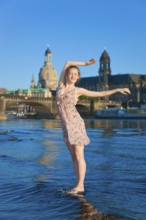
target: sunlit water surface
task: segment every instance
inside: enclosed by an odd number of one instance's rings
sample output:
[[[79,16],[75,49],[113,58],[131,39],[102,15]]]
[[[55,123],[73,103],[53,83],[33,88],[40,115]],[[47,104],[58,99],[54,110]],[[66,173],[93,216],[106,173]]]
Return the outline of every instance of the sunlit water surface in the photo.
[[[98,120],[86,120],[87,132],[90,138],[90,143],[85,149],[85,155],[87,163],[87,171],[85,183],[86,192],[84,196],[71,196],[66,194],[61,190],[64,188],[68,189],[75,185],[75,180],[69,153],[63,141],[60,122],[56,120],[11,120],[13,121],[0,122],[0,220],[42,220],[93,219],[97,219],[142,220],[146,220],[146,121]]]

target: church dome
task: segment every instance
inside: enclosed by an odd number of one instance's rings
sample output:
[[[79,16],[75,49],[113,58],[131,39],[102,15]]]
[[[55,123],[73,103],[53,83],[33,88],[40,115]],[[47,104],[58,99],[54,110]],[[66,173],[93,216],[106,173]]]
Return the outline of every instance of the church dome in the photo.
[[[48,80],[47,79],[51,81],[52,80],[57,80],[58,78],[56,69],[52,66],[43,66],[45,67],[41,68],[40,73],[41,78],[43,78],[44,80]]]
[[[101,53],[100,61],[105,62],[110,62],[110,58],[108,53],[107,52],[105,48],[102,54]]]
[[[58,85],[58,75],[56,69],[53,67],[52,62],[52,54],[49,48],[47,48],[45,52],[45,56],[46,60],[45,59],[44,65],[40,70],[39,74],[39,78],[37,86],[37,88],[46,88],[50,90],[56,90],[56,89]]]

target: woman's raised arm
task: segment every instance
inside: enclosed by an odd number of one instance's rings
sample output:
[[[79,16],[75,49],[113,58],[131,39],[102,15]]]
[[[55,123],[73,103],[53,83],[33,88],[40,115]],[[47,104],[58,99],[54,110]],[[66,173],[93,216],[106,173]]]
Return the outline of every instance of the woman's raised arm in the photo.
[[[61,83],[65,84],[66,72],[67,68],[69,68],[71,66],[85,66],[90,65],[95,63],[97,61],[94,59],[90,59],[90,60],[85,62],[77,61],[67,61],[64,67],[63,68],[62,72],[61,73],[60,79],[59,80],[59,84],[63,84]]]

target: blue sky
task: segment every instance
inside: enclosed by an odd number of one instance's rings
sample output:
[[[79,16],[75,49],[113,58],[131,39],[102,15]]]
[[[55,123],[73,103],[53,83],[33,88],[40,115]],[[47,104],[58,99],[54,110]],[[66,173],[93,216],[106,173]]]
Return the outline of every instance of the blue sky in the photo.
[[[63,66],[67,60],[76,60],[85,61],[93,57],[97,60],[96,64],[86,67],[81,67],[81,71],[82,77],[87,76],[94,76],[98,74],[99,64],[99,58],[105,47],[111,58],[111,66],[112,74],[125,73],[133,73],[146,74],[146,0],[62,0],[0,0],[0,88],[4,87],[8,89],[29,88],[32,75],[34,75],[37,84],[39,71],[44,63],[44,53],[48,44],[52,53],[53,66],[57,69],[59,77]]]

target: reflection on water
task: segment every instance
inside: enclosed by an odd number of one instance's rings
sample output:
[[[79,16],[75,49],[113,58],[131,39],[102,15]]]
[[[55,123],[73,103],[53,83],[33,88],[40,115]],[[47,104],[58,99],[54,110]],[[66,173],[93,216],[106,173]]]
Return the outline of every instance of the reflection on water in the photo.
[[[115,219],[119,217],[117,215],[107,214],[103,214],[99,212],[99,210],[90,203],[89,202],[85,197],[84,195],[75,195],[75,197],[81,201],[81,205],[80,205],[78,213],[80,216],[80,217],[76,219],[81,220],[106,220]]]
[[[108,137],[114,135],[117,131],[121,131],[121,132],[125,130],[125,129],[130,132],[133,131],[134,131],[134,135],[146,135],[146,120],[103,120],[93,119],[91,120],[86,120],[86,127],[92,129],[92,128],[101,130],[102,128],[103,130],[103,137]],[[129,135],[128,131],[127,134],[128,135]]]
[[[49,166],[51,162],[52,163],[54,161],[59,149],[56,147],[56,143],[51,141],[45,141],[41,143],[44,145],[44,151],[41,156],[38,160],[39,163],[44,164],[47,166]]]
[[[44,119],[42,122],[44,128],[58,128],[60,125],[60,120],[53,120],[49,119],[51,120]]]
[[[99,129],[103,128],[107,129],[105,128],[130,128],[145,129],[146,127],[146,120],[106,120],[100,119],[102,120],[97,119],[93,119],[89,120],[87,119],[84,121],[86,122],[86,126],[90,128],[99,128]]]
[[[107,220],[111,219],[122,220],[146,220],[146,207],[145,209],[146,193],[145,189],[146,183],[145,173],[146,167],[146,125],[145,121],[123,120],[99,120],[86,120],[87,132],[91,141],[90,145],[85,148],[85,154],[87,162],[87,173],[85,183],[86,192],[84,196],[80,195],[73,196],[62,193],[62,188],[71,188],[75,183],[71,160],[69,153],[63,141],[61,126],[59,120],[24,120],[0,122],[0,172],[1,176],[0,181],[0,219],[5,220],[25,220],[40,219],[67,220],[71,219],[76,220],[102,220]]]
[[[46,180],[47,179],[50,166],[51,166],[56,158],[56,157],[59,152],[58,153],[59,149],[57,147],[55,142],[53,141],[47,141],[47,140],[42,142],[42,145],[44,145],[44,149],[42,153],[38,159],[37,160],[38,163],[45,166],[48,170],[48,173],[47,171],[45,176],[45,174],[40,174],[34,177],[35,181],[42,182]]]

